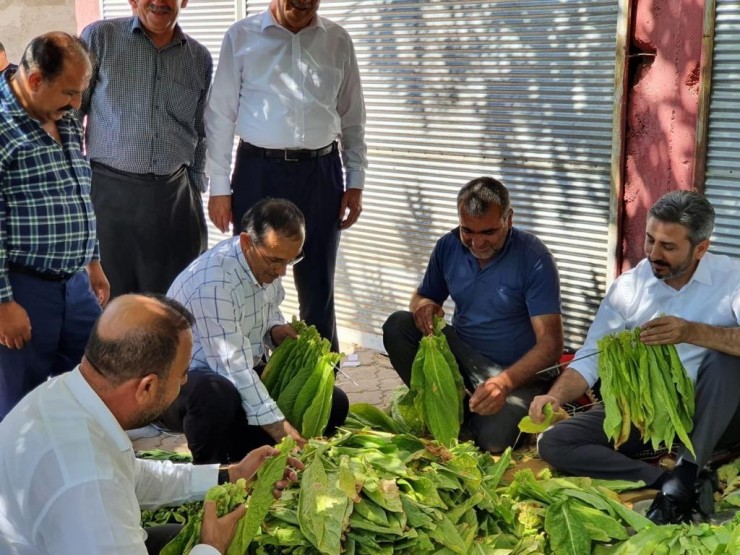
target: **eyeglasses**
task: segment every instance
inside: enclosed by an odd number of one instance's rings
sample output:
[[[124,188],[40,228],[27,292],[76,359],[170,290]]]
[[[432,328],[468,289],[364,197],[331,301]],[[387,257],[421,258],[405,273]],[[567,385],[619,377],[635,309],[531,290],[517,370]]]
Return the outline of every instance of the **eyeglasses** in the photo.
[[[302,261],[305,255],[303,250],[300,251],[297,256],[290,260],[286,260],[278,258],[270,257],[265,256],[257,245],[254,245],[255,250],[263,261],[269,266],[273,268],[277,268],[285,266],[292,266]]]

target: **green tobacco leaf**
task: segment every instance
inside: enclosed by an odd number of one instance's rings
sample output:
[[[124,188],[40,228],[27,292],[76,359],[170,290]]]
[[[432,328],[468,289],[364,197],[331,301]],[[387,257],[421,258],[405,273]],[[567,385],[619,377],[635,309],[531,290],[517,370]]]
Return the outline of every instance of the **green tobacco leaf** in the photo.
[[[519,430],[523,433],[537,434],[543,432],[549,428],[552,423],[553,417],[554,415],[552,406],[549,402],[543,408],[544,421],[540,423],[535,423],[528,415],[522,418],[518,425]]]
[[[460,421],[456,417],[461,400],[457,394],[455,382],[450,369],[443,355],[434,347],[433,338],[423,337],[422,342],[429,341],[429,345],[424,362],[425,390],[422,390],[425,421],[432,435],[436,440],[445,445],[450,445],[453,439],[457,439],[460,431]]]
[[[395,421],[384,412],[375,406],[368,403],[352,403],[349,408],[349,414],[371,428],[396,434],[401,433],[400,425]]]
[[[588,555],[591,551],[591,540],[585,527],[571,511],[569,500],[554,502],[547,510],[545,514],[545,531],[549,539],[550,547],[555,555]]]

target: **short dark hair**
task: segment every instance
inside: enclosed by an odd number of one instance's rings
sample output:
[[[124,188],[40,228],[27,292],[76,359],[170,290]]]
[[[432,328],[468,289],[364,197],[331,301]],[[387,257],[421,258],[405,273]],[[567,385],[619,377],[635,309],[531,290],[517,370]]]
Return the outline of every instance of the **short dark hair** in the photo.
[[[650,208],[648,216],[653,217],[662,222],[679,224],[687,228],[690,243],[693,247],[705,240],[709,240],[714,228],[715,212],[712,206],[705,196],[693,190],[675,190],[664,195]]]
[[[5,52],[5,48],[2,42],[0,42],[0,52]]]
[[[484,176],[472,180],[465,184],[458,193],[457,200],[458,209],[463,208],[470,216],[481,216],[487,213],[492,206],[499,206],[503,217],[507,216],[511,206],[509,194],[507,188],[498,180],[489,176]]]
[[[178,301],[161,295],[145,294],[144,296],[156,299],[165,309],[164,314],[155,315],[150,321],[140,327],[128,331],[121,336],[111,339],[101,338],[99,332],[100,319],[95,323],[85,349],[85,357],[91,365],[116,387],[131,379],[140,378],[153,373],[163,379],[167,377],[170,368],[175,359],[179,345],[179,333],[191,329],[195,322],[193,315]]]
[[[253,205],[241,219],[241,231],[248,233],[253,242],[259,245],[263,244],[266,234],[271,230],[289,239],[305,236],[305,218],[300,209],[292,202],[286,199],[266,198]]]
[[[82,61],[92,64],[89,48],[80,38],[62,32],[52,32],[34,38],[25,49],[19,65],[27,72],[38,70],[46,82],[52,81],[64,72],[64,65],[66,60]]]

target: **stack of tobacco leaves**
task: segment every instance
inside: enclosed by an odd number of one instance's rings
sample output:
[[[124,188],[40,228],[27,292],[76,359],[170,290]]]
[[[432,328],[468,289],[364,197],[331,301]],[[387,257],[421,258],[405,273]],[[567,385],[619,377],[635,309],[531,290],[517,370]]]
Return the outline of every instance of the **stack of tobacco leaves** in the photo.
[[[262,380],[269,393],[290,423],[306,438],[316,437],[322,435],[328,423],[332,404],[333,390],[335,379],[335,367],[338,363],[341,355],[330,351],[330,342],[320,337],[315,326],[307,326],[302,322],[292,322],[299,334],[297,339],[289,338],[285,340],[275,350],[268,362],[262,375]]]
[[[693,383],[688,376],[673,345],[648,346],[639,340],[640,330],[636,329],[606,336],[599,341],[599,373],[606,417],[604,427],[607,437],[613,440],[615,448],[626,442],[633,424],[640,432],[643,441],[651,443],[654,450],[663,445],[670,449],[676,437],[693,453],[693,446],[688,435],[693,427],[693,416],[695,408],[695,395]]]

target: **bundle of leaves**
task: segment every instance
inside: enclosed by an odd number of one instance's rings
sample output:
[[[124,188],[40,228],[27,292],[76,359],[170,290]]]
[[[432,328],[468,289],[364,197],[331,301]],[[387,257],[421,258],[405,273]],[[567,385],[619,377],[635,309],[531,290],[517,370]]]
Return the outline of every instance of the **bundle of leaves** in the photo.
[[[244,555],[261,526],[270,507],[274,500],[273,491],[277,482],[283,478],[289,455],[295,447],[295,441],[288,435],[277,447],[278,452],[265,461],[259,468],[250,495],[247,489],[247,482],[242,478],[235,482],[214,486],[206,493],[204,501],[215,501],[218,517],[223,516],[233,510],[240,504],[248,504],[247,514],[238,522],[236,533],[226,555]],[[203,513],[202,506],[196,514],[190,514],[181,531],[161,550],[160,555],[187,555],[193,547],[199,543]]]
[[[720,491],[717,495],[715,510],[718,512],[731,509],[737,510],[740,506],[740,458],[720,467],[717,472],[720,487]]]
[[[421,436],[427,434],[443,444],[448,445],[459,436],[463,415],[464,384],[456,361],[442,332],[445,323],[444,319],[434,316],[433,334],[423,336],[413,363],[409,388],[392,398],[390,406],[391,416],[397,423],[399,430]]]
[[[180,453],[173,451],[162,450],[157,448],[149,450],[143,450],[136,452],[136,457],[142,459],[166,461],[170,461],[176,463],[188,463],[192,462],[192,456],[187,453]]]
[[[287,338],[275,349],[262,374],[262,380],[267,390],[287,419],[305,438],[321,436],[329,421],[335,380],[335,368],[342,354],[332,352],[329,341],[321,338],[314,326],[306,326],[305,322],[295,322],[291,323],[299,334],[297,339]]]
[[[628,439],[632,424],[640,431],[643,441],[651,443],[656,450],[663,444],[670,450],[676,437],[693,453],[693,447],[688,434],[692,431],[695,406],[694,384],[688,376],[673,345],[648,346],[639,340],[640,330],[636,329],[606,336],[599,341],[599,376],[601,380],[601,395],[604,401],[605,415],[604,429],[607,437],[613,440],[616,449]]]

